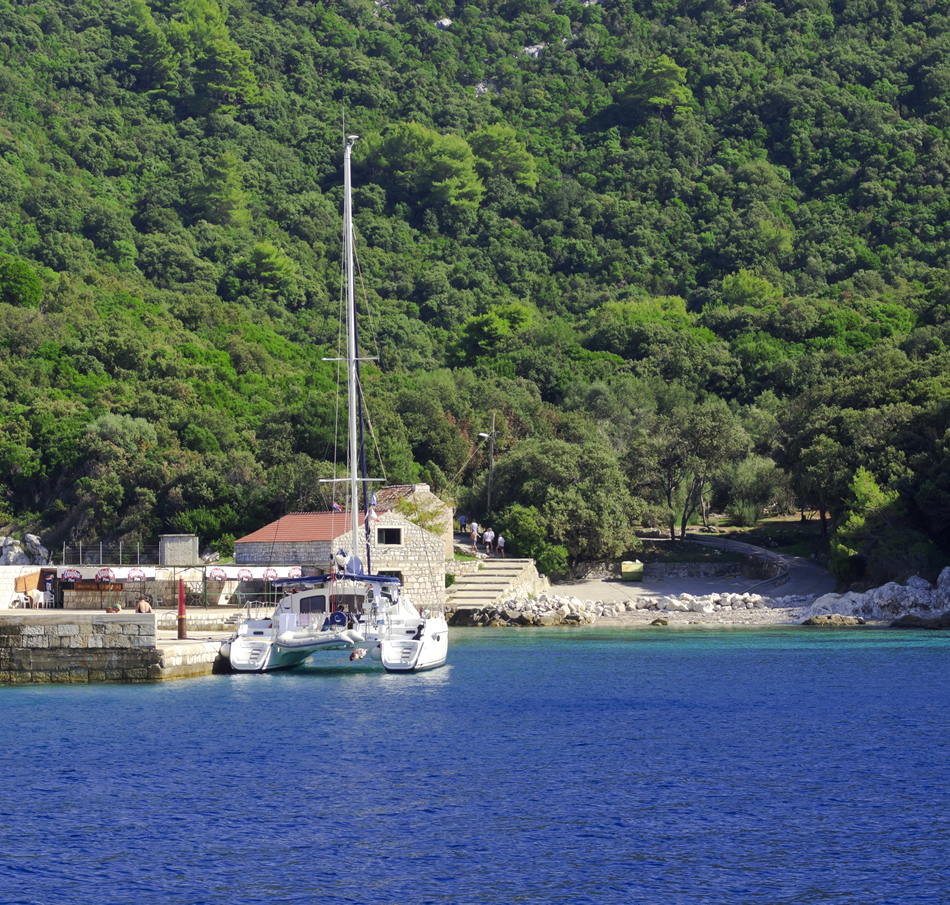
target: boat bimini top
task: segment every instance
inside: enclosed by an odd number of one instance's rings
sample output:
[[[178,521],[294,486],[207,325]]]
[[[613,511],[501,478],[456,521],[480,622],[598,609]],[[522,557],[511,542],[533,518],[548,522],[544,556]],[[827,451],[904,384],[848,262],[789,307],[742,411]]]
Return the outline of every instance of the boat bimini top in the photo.
[[[275,587],[285,585],[314,584],[327,584],[333,581],[351,581],[382,585],[401,585],[400,579],[394,576],[373,575],[360,573],[360,574],[344,572],[345,573],[330,573],[322,575],[278,579],[271,581],[271,586]]]

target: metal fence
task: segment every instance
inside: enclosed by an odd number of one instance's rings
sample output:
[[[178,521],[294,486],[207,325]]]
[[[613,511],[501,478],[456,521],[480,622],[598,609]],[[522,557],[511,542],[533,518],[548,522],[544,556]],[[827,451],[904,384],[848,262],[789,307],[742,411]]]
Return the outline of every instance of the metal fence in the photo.
[[[94,544],[63,545],[61,551],[53,551],[54,565],[57,557],[55,553],[60,552],[61,558],[59,565],[159,565],[159,544],[114,544],[92,543]]]

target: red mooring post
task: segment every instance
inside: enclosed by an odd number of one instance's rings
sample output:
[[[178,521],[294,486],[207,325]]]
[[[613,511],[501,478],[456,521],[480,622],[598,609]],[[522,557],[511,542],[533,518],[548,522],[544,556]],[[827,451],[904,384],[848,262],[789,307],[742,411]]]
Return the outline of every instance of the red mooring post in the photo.
[[[178,639],[187,639],[187,624],[185,604],[185,595],[183,579],[179,578],[178,605]]]

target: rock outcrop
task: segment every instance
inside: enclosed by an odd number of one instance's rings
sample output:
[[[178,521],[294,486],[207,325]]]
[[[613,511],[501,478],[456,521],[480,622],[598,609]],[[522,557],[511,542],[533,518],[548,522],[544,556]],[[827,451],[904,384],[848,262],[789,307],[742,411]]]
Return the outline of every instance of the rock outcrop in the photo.
[[[803,614],[803,621],[818,616],[838,615],[859,617],[877,620],[891,620],[909,616],[933,619],[950,611],[950,566],[940,573],[936,587],[918,576],[913,576],[903,585],[892,582],[863,593],[827,594],[814,601]]]
[[[866,621],[862,617],[847,616],[836,614],[831,615],[813,616],[803,621],[800,625],[809,626],[834,627],[857,625],[865,625]]]
[[[23,541],[9,536],[0,536],[0,565],[47,565],[50,561],[49,551],[42,544],[38,536],[31,534],[25,534]]]

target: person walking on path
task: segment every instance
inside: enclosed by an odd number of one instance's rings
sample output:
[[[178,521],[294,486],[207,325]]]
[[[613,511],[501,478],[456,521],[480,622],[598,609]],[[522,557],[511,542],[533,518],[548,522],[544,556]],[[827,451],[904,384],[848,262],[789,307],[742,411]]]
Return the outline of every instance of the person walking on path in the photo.
[[[483,538],[485,546],[485,551],[487,555],[491,555],[492,551],[492,546],[494,539],[494,533],[492,529],[489,528],[484,531]]]
[[[459,517],[460,533],[465,534],[466,532],[466,517],[464,514],[460,514]]]
[[[497,537],[496,544],[496,550],[499,555],[503,558],[505,558],[504,548],[505,546],[505,540],[502,534],[500,532]]]
[[[470,524],[471,531],[472,547],[472,552],[477,554],[478,550],[477,546],[478,538],[478,529],[479,527],[477,521],[472,521]]]

